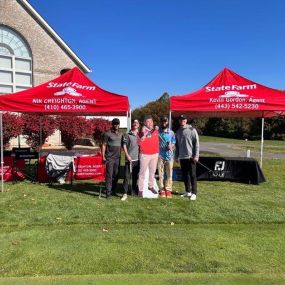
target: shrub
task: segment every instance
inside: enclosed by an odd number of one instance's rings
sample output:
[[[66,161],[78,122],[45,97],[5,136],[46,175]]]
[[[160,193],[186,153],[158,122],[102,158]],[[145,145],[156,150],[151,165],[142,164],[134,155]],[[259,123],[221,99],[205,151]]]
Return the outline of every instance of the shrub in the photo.
[[[91,125],[92,123],[93,135],[92,133],[93,138],[97,145],[101,146],[103,142],[103,134],[108,130],[111,128],[111,122],[107,120],[100,118],[92,118],[94,119],[90,119]]]
[[[22,117],[14,113],[5,112],[7,113],[3,113],[3,144],[4,148],[8,146],[9,144],[10,139],[19,136],[22,132],[23,122]]]
[[[54,116],[43,116],[36,114],[24,114],[22,115],[23,125],[24,123],[23,130],[23,135],[25,136],[27,144],[31,146],[32,148],[36,148],[40,145],[44,144],[47,138],[53,134],[57,128],[58,125]],[[40,118],[42,121],[42,139],[40,143],[40,140]]]
[[[59,128],[61,132],[61,138],[64,145],[68,150],[71,150],[75,144],[76,141],[81,138],[85,137],[89,137],[91,136],[93,131],[92,129],[92,125],[91,121],[86,119],[85,117],[73,116],[58,116],[57,119],[59,124]]]

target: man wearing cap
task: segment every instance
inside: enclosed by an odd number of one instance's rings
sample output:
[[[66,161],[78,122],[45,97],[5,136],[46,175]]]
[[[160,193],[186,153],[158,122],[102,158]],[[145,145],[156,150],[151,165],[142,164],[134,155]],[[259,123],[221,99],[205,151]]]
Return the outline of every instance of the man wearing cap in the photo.
[[[117,117],[112,120],[112,125],[111,129],[104,134],[104,138],[102,146],[102,153],[103,161],[106,165],[106,198],[110,198],[112,194],[115,194],[118,179],[120,160],[121,149],[122,135],[119,131],[120,121]]]
[[[192,200],[196,200],[197,192],[197,187],[196,164],[199,159],[199,138],[196,129],[191,126],[187,124],[187,119],[185,115],[179,115],[179,123],[180,127],[176,133],[176,149],[175,158],[179,159],[181,167],[183,179],[185,187],[186,192],[181,197],[188,197]]]
[[[159,136],[158,129],[154,127],[153,119],[150,115],[146,115],[144,119],[144,125],[140,134],[140,138],[139,142],[140,148],[140,160],[139,185],[139,196],[143,196],[144,183],[146,170],[149,169],[148,189],[154,194],[158,194],[154,187],[155,174],[157,166],[158,157],[159,151]]]
[[[139,169],[139,149],[138,142],[139,136],[138,132],[139,126],[139,121],[137,120],[133,120],[131,130],[123,136],[122,141],[122,145],[125,155],[125,175],[123,183],[124,193],[121,199],[123,201],[127,200],[128,187],[130,182],[130,178],[132,178],[131,181],[131,190],[132,194],[138,194],[137,191],[137,184]]]
[[[168,117],[161,117],[161,123],[159,131],[159,142],[160,148],[158,162],[159,184],[160,193],[161,197],[172,198],[172,183],[173,161],[174,154],[173,152],[175,145],[176,141],[174,132],[168,128]]]

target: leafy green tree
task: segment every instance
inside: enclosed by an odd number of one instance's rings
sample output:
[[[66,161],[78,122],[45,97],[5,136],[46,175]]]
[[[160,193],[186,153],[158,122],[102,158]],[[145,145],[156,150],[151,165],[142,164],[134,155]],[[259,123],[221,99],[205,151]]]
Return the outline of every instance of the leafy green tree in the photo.
[[[169,95],[166,91],[158,100],[150,102],[143,106],[135,109],[132,114],[132,117],[139,120],[141,122],[143,122],[145,114],[146,115],[150,115],[153,117],[155,124],[159,124],[160,120],[161,117],[165,116],[169,117]]]

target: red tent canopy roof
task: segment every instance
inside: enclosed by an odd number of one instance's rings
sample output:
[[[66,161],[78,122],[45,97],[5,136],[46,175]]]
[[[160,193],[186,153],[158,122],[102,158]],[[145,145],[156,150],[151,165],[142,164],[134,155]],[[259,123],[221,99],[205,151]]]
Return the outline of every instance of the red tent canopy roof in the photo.
[[[91,81],[89,78],[76,67],[52,80],[38,86],[19,92],[12,94],[0,95],[0,111],[8,111],[28,113],[32,112],[50,114],[64,114],[89,115],[125,115],[129,110],[129,101],[127,96],[118,95],[104,90]]]
[[[176,116],[182,113],[185,113],[193,117],[269,117],[281,115],[285,115],[285,92],[270,88],[259,84],[241,76],[229,69],[225,68],[212,80],[202,88],[192,93],[182,96],[170,96],[170,109],[173,115]]]

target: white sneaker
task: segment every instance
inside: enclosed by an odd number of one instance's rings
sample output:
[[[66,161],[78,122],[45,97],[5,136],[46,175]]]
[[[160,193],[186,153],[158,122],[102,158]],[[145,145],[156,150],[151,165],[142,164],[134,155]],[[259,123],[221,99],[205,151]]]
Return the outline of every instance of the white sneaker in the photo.
[[[128,197],[127,198],[127,194],[123,194],[122,199],[121,197],[121,201],[126,201]]]
[[[192,194],[192,197],[191,195],[190,200],[195,201],[197,197],[196,198],[196,194]]]
[[[192,192],[185,192],[185,193],[180,196],[182,197],[191,197],[192,196]]]

